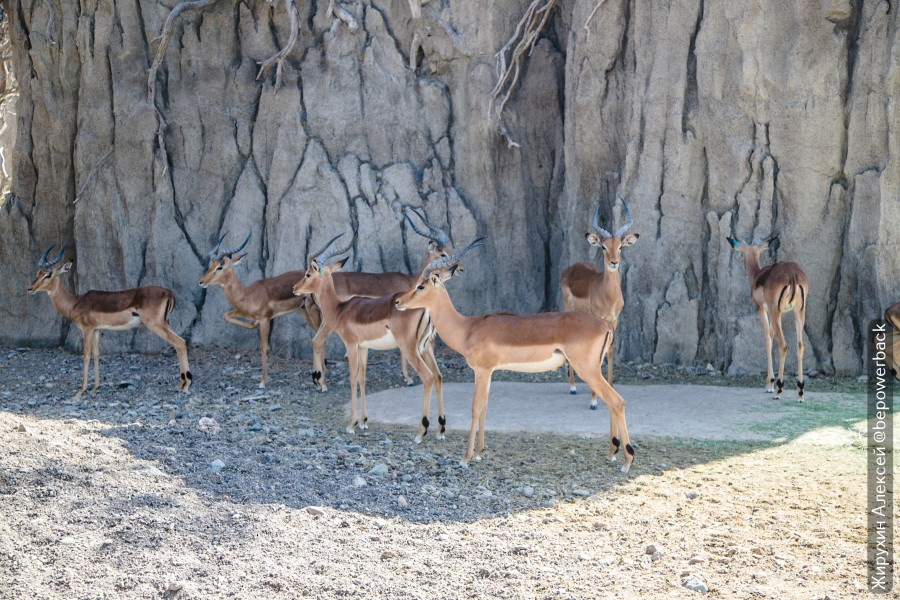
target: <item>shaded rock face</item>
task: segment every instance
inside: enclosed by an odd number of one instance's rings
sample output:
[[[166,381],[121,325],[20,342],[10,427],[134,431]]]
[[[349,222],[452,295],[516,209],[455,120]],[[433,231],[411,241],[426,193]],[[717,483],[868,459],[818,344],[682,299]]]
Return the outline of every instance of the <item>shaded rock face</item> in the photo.
[[[250,231],[249,255],[236,270],[242,282],[303,267],[308,251],[340,231],[359,230],[348,270],[418,270],[427,244],[402,221],[404,206],[421,206],[433,222],[446,224],[457,247],[485,234],[489,242],[467,259],[465,272],[448,285],[460,310],[469,314],[495,310],[538,311],[559,306],[558,278],[575,260],[599,259],[583,239],[596,200],[605,224],[622,219],[615,195],[627,196],[640,241],[623,253],[622,283],[626,301],[616,341],[622,359],[690,364],[708,361],[735,372],[765,370],[762,337],[740,257],[726,246],[726,234],[748,239],[778,230],[782,242],[776,259],[800,262],[812,281],[806,328],[807,368],[859,372],[866,323],[900,296],[900,107],[900,19],[888,2],[708,2],[700,0],[654,4],[608,1],[583,28],[596,0],[563,1],[525,64],[518,89],[506,108],[505,121],[519,148],[508,149],[487,109],[496,78],[493,54],[508,40],[529,1],[505,0],[476,9],[467,1],[431,0],[418,21],[401,0],[364,0],[341,4],[361,25],[356,31],[327,15],[327,2],[300,2],[300,38],[285,67],[283,87],[274,90],[274,76],[257,80],[258,63],[278,51],[289,38],[284,3],[224,2],[180,15],[157,77],[155,98],[147,99],[147,73],[172,2],[7,0],[20,84],[12,195],[0,209],[0,340],[11,343],[80,345],[79,334],[57,315],[46,298],[24,294],[41,251],[52,242],[67,240],[75,263],[69,289],[115,289],[156,283],[172,288],[179,302],[170,322],[194,344],[254,349],[258,335],[223,323],[228,305],[220,289],[199,289],[207,251],[225,230],[234,246]],[[308,357],[311,334],[296,316],[277,320],[272,339],[274,352]],[[104,349],[161,350],[162,343],[144,332],[105,335]],[[423,45],[417,71],[409,70],[409,49],[416,30]],[[159,144],[156,111],[167,121]]]

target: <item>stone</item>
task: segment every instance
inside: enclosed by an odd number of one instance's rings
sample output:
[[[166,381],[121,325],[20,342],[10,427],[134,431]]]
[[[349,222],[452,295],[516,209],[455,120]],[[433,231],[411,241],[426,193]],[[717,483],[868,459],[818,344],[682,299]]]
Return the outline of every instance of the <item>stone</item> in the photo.
[[[692,574],[684,578],[683,583],[684,587],[692,591],[704,594],[707,593],[708,589],[706,585],[702,580]]]
[[[535,492],[533,487],[529,486],[524,486],[521,493],[526,497],[528,498],[532,498],[534,496]]]
[[[693,556],[688,560],[688,564],[691,565],[700,564],[704,562],[705,562],[705,558],[701,556]]]
[[[356,476],[353,481],[354,488],[355,487],[363,487],[367,485],[367,481],[362,477],[360,476]]]
[[[645,554],[652,555],[663,552],[662,547],[656,543],[652,543],[647,546],[645,550]]]
[[[397,503],[399,508],[405,508],[408,506],[408,502],[404,495],[399,495],[397,498]]]
[[[212,472],[217,473],[222,471],[225,467],[225,463],[219,459],[215,459],[210,463],[209,467]]]
[[[307,506],[305,509],[307,513],[311,515],[316,517],[320,517],[325,515],[325,508],[318,506]]]
[[[167,592],[172,593],[178,592],[182,590],[185,586],[185,582],[181,581],[172,581],[167,584],[166,589]]]
[[[689,499],[696,499],[699,495],[698,491],[693,490],[689,490],[685,492],[685,496]]]
[[[206,433],[210,435],[215,435],[220,431],[220,427],[216,420],[212,418],[208,417],[203,417],[199,419],[197,426],[197,430]]]
[[[368,472],[369,475],[380,476],[386,475],[388,472],[388,466],[383,463],[378,463],[371,468]]]

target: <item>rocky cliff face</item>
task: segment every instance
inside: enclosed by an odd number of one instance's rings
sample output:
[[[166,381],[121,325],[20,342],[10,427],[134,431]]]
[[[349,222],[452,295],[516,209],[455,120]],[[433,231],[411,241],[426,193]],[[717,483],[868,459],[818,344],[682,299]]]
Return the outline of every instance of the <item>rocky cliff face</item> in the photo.
[[[402,220],[403,206],[422,206],[433,221],[446,224],[457,246],[485,234],[489,239],[450,287],[461,310],[472,313],[494,310],[536,311],[558,306],[558,276],[569,263],[593,256],[583,238],[594,202],[603,202],[603,219],[620,218],[615,195],[627,196],[640,241],[625,251],[623,281],[626,299],[617,341],[624,360],[683,363],[710,362],[738,371],[765,368],[759,328],[740,259],[727,248],[725,235],[749,238],[778,230],[783,241],[776,258],[800,263],[811,278],[806,366],[858,372],[865,324],[900,295],[900,33],[896,7],[885,1],[676,1],[660,4],[607,0],[584,28],[597,0],[561,1],[529,57],[503,118],[518,147],[508,148],[487,108],[496,77],[493,54],[509,39],[530,0],[504,0],[483,5],[455,0],[431,0],[414,19],[405,0],[365,0],[337,4],[359,24],[355,29],[328,14],[328,2],[298,1],[300,32],[277,89],[273,75],[257,80],[258,64],[285,46],[290,36],[286,3],[220,2],[178,16],[149,100],[146,81],[161,30],[175,2],[7,0],[20,88],[12,193],[0,210],[0,338],[11,343],[78,344],[78,333],[56,316],[48,300],[23,293],[44,246],[66,239],[77,265],[70,283],[81,291],[156,283],[172,288],[179,300],[172,325],[195,344],[255,348],[256,336],[221,321],[227,305],[221,290],[198,288],[208,249],[225,230],[234,244],[251,231],[250,255],[238,275],[245,281],[302,267],[307,251],[337,232],[359,228],[349,269],[410,271],[419,267],[426,245]],[[310,335],[299,318],[283,318],[273,332],[273,351],[308,356]],[[163,345],[147,334],[106,335],[103,348],[159,349]],[[422,45],[411,71],[409,53],[415,33]],[[158,135],[157,110],[167,124]]]

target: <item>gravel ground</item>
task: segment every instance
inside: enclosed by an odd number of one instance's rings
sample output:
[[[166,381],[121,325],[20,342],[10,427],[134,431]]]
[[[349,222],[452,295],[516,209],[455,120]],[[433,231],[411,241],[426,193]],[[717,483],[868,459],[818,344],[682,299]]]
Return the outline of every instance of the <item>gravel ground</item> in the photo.
[[[328,394],[315,393],[306,362],[270,357],[270,389],[257,390],[258,355],[191,350],[195,385],[188,396],[176,394],[177,370],[174,354],[102,356],[104,383],[97,395],[69,404],[80,380],[81,356],[61,352],[0,348],[0,598],[156,598],[433,597],[568,598],[642,597],[839,598],[861,595],[864,582],[864,452],[861,447],[715,442],[658,437],[635,440],[637,459],[629,477],[604,460],[606,442],[602,438],[489,432],[486,459],[467,469],[457,467],[465,436],[453,431],[441,442],[430,434],[420,446],[412,444],[414,429],[380,424],[355,437],[345,433],[346,363],[332,363]],[[763,378],[728,378],[699,369],[669,369],[616,365],[619,381],[757,385]],[[396,353],[372,353],[369,364],[369,391],[394,387],[401,381]],[[443,352],[439,356],[446,380],[471,380],[459,357]],[[859,382],[818,378],[815,389],[859,392]],[[564,382],[563,372],[529,378]]]

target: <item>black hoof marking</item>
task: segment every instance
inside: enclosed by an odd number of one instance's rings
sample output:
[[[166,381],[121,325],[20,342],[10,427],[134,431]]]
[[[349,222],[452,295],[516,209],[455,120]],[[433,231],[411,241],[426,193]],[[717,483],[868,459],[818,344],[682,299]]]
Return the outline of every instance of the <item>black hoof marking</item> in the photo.
[[[192,381],[192,373],[189,371],[187,371],[185,375],[186,375],[186,380],[191,381]]]
[[[775,383],[775,378],[772,378],[768,380],[768,383],[771,384]]]
[[[779,380],[776,381],[776,388],[779,393],[783,390],[783,381],[779,379]]]
[[[612,437],[611,442],[615,447],[615,452],[612,454],[617,454],[619,450],[621,443],[616,437]]]
[[[321,378],[321,372],[319,371],[313,371],[311,374],[312,379],[314,383],[318,384],[318,383]]]
[[[365,424],[366,424],[368,419],[367,418],[367,417],[363,419],[362,423]]]
[[[428,429],[430,423],[427,417],[428,416],[423,416],[422,419],[421,423],[424,428],[424,433],[421,435],[427,435]]]
[[[445,433],[446,425],[446,418],[443,416],[439,416],[440,431],[442,434]]]
[[[626,453],[634,457],[635,453],[633,448],[630,444],[626,444],[625,449]]]
[[[179,379],[182,383],[185,379],[185,374],[183,373],[182,372],[179,376]]]

